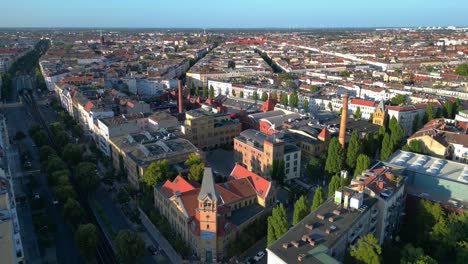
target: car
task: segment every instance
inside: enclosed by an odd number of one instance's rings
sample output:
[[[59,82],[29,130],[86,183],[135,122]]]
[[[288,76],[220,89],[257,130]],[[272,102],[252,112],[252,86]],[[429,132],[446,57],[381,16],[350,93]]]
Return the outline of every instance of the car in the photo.
[[[147,249],[152,255],[156,255],[158,250],[154,245],[149,245],[148,247],[147,245]]]
[[[252,264],[256,262],[250,257],[249,257],[245,260],[245,264]]]
[[[54,205],[58,205],[59,203],[60,202],[56,199],[53,199],[53,203]]]
[[[265,256],[265,252],[264,251],[260,251],[255,255],[254,260],[258,262],[259,261]]]
[[[35,199],[40,199],[40,196],[37,192],[34,196]]]

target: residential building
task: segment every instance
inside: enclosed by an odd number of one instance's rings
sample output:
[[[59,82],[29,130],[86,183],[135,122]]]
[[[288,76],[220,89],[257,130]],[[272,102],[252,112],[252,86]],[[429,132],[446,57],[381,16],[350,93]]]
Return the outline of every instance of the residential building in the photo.
[[[235,153],[234,158],[236,162],[243,165],[250,171],[269,179],[273,163],[273,161],[284,161],[285,167],[285,181],[289,181],[300,176],[301,149],[294,144],[286,143],[278,137],[274,135],[271,136],[256,130],[249,129],[242,132],[234,140],[234,147]]]
[[[354,115],[359,107],[361,114],[361,118],[366,120],[370,119],[371,113],[372,115],[375,111],[377,105],[374,101],[370,101],[361,99],[352,99],[349,105],[349,111]]]
[[[178,138],[175,134],[164,129],[154,132],[150,132],[146,131],[139,133],[118,136],[109,138],[109,143],[111,147],[111,154],[113,167],[118,172],[126,174],[128,180],[134,187],[138,187],[139,181],[144,174],[148,166],[153,162],[160,160],[167,160],[170,166],[182,166],[191,153],[200,153],[199,149],[187,140],[182,138]]]
[[[190,140],[194,145],[201,149],[205,149],[216,148],[225,145],[231,145],[234,138],[241,132],[241,123],[237,120],[231,119],[230,114],[218,113],[200,108],[200,109],[191,110],[185,113],[186,119],[183,125],[181,125],[181,131],[186,139]]]
[[[404,136],[410,136],[413,132],[413,121],[416,115],[419,115],[421,121],[426,110],[427,103],[422,104],[413,105],[397,106],[386,106],[389,120],[394,116],[398,122],[403,128],[404,132]],[[436,102],[432,103],[433,108],[435,114],[438,107],[441,107],[440,103]]]
[[[380,244],[394,235],[400,227],[405,203],[405,177],[396,175],[397,171],[387,167],[380,161],[372,168],[353,180],[350,186],[343,187],[336,191],[334,197],[327,200],[315,210],[307,216],[280,238],[267,248],[268,258],[268,263],[276,264],[285,263],[341,263],[350,246],[356,244],[359,238],[367,234],[372,234],[377,238]]]
[[[180,176],[176,177],[173,181],[167,180],[164,184],[154,187],[154,205],[168,221],[175,232],[179,234],[188,245],[196,252],[202,263],[215,263],[221,261],[226,255],[228,246],[244,228],[270,210],[275,203],[275,190],[269,181],[247,170],[240,165],[236,165],[231,174],[232,179],[224,183],[215,183],[211,168],[205,168],[201,186],[197,183],[190,182]]]
[[[467,126],[467,122],[457,122],[454,120],[439,118],[430,121],[422,128],[414,133],[413,135],[408,138],[408,144],[415,139],[422,143],[423,150],[427,152],[429,155],[440,158],[444,158],[464,163],[468,163],[468,136],[466,128]]]

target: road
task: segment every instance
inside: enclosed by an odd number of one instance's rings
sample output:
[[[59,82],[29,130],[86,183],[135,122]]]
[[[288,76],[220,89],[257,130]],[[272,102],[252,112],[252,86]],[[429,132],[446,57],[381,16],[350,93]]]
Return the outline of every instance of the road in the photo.
[[[47,175],[40,172],[39,154],[37,148],[33,147],[33,143],[31,137],[27,137],[21,141],[30,155],[31,167],[30,172],[23,172],[20,163],[18,149],[18,145],[14,142],[11,154],[12,158],[10,164],[12,174],[16,180],[15,188],[18,195],[24,194],[24,175],[31,174],[39,184],[37,192],[46,202],[46,214],[51,222],[55,226],[54,239],[56,250],[56,255],[57,263],[82,263],[82,260],[75,246],[73,232],[63,218],[60,206],[54,205],[52,192],[47,183]],[[26,202],[18,206],[18,214],[22,232],[21,233],[25,247],[25,257],[28,263],[40,263],[40,257],[32,220],[30,206]],[[28,134],[28,129],[34,122],[31,116],[22,105],[18,105],[17,93],[17,89],[13,89],[11,96],[7,101],[8,103],[7,107],[2,107],[2,110],[7,118],[7,124],[10,137],[13,137],[17,131],[23,131],[24,134]],[[13,83],[20,88],[24,81],[18,82],[19,78],[14,78]],[[16,106],[8,107],[12,105]]]

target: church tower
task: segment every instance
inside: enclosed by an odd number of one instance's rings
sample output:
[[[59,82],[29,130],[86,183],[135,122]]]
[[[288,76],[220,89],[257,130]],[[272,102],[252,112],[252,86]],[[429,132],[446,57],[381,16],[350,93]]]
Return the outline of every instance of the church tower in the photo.
[[[217,256],[217,215],[218,197],[216,193],[214,180],[212,172],[212,168],[205,168],[201,187],[198,197],[198,207],[200,218],[200,243],[201,261],[205,263],[215,263]]]

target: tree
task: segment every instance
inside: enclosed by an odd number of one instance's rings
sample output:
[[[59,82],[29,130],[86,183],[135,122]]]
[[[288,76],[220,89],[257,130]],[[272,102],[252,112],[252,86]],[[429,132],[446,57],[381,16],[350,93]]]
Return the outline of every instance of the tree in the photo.
[[[357,260],[364,263],[369,264],[380,264],[380,256],[382,251],[377,239],[371,234],[367,234],[359,239],[357,243],[357,247],[351,245],[351,256]]]
[[[313,157],[312,156],[308,163],[306,169],[307,172],[309,177],[313,180],[317,181],[321,179],[322,178],[323,170],[322,162],[320,159]]]
[[[298,96],[297,91],[293,91],[291,95],[290,96],[289,101],[289,105],[292,107],[298,107]]]
[[[276,100],[277,100],[277,92],[275,91],[276,92],[271,92],[270,94],[270,98]]]
[[[66,164],[57,156],[55,155],[53,156],[47,160],[46,167],[46,171],[50,174],[54,173],[53,172],[66,169]]]
[[[75,165],[81,162],[83,155],[82,148],[80,145],[72,144],[66,144],[62,152],[62,156],[64,160],[68,163],[72,165]]]
[[[56,153],[54,149],[48,145],[45,145],[40,148],[40,152],[39,157],[40,155],[40,160],[43,164],[44,163],[52,156],[57,154]]]
[[[139,263],[144,256],[145,244],[139,235],[129,230],[120,230],[115,238],[115,244],[118,260],[119,258],[120,263],[126,264],[130,264]]]
[[[320,185],[315,191],[311,208],[311,211],[313,211],[317,208],[322,204],[324,203],[326,199],[325,198],[325,194],[323,189]]]
[[[232,96],[236,96],[236,93],[234,89],[232,89],[231,92]]]
[[[98,242],[98,238],[96,228],[97,227],[90,223],[88,224],[84,224],[80,225],[75,233],[75,241],[79,251],[84,258],[89,261],[93,259],[95,255]]]
[[[423,119],[423,125],[424,125],[429,121],[433,120],[434,118],[434,113],[433,108],[431,103],[427,103],[426,110],[425,108],[425,113]]]
[[[392,148],[392,152],[398,147],[399,147],[401,143],[403,140],[404,135],[404,131],[401,125],[400,124],[396,124],[391,131],[390,141],[391,143]]]
[[[202,180],[204,172],[205,165],[204,163],[200,163],[198,164],[194,164],[190,166],[188,177],[189,180],[192,180],[200,182]]]
[[[332,112],[333,110],[332,104],[330,101],[327,106],[330,111]]]
[[[336,190],[338,190],[341,186],[341,177],[337,175],[334,175],[331,179],[328,186],[328,196],[329,198],[334,196]]]
[[[214,89],[215,88],[211,85],[210,84],[209,97],[211,99],[213,99],[215,95],[213,94],[215,94]]]
[[[444,113],[443,111],[444,117],[448,118],[452,118],[454,106],[453,105],[450,101],[446,100],[444,104]]]
[[[269,246],[274,243],[277,239],[277,238],[274,231],[273,222],[274,220],[272,216],[269,216],[267,219],[267,226],[268,224],[267,231],[267,242],[268,246]]]
[[[416,114],[413,120],[412,125],[412,132],[414,133],[420,129],[421,125],[421,120],[419,114]]]
[[[463,76],[468,76],[468,64],[461,64],[459,65],[458,65],[455,71],[456,74]]]
[[[455,115],[462,111],[463,109],[463,107],[459,98],[457,98],[456,97],[455,102],[453,106],[454,106],[454,110],[452,114],[452,118],[455,118]]]
[[[381,160],[385,160],[389,158],[393,152],[393,147],[391,144],[390,137],[388,133],[385,133],[385,135],[382,142],[381,153]]]
[[[191,82],[190,83],[190,95],[194,95],[195,93],[195,88],[196,90],[195,85],[193,81]]]
[[[358,158],[357,159],[356,168],[354,172],[354,176],[360,175],[361,173],[370,167],[370,160],[368,156],[364,154],[359,154]]]
[[[358,106],[355,113],[354,114],[355,118],[360,119],[362,118],[362,115],[361,108]]]
[[[75,227],[83,221],[81,220],[85,217],[85,213],[83,209],[80,205],[75,199],[69,197],[63,207],[63,211],[64,217],[71,225]]]
[[[36,144],[36,145],[40,147],[47,144],[48,143],[48,139],[47,135],[43,130],[39,130],[31,135],[31,137]]]
[[[205,99],[207,98],[208,90],[207,92],[207,88],[208,87],[204,86],[202,88],[202,98]]]
[[[99,185],[99,180],[100,182],[99,176],[97,173],[97,169],[96,164],[88,162],[82,162],[78,164],[76,168],[75,177],[77,180],[78,185],[82,191],[88,194],[92,193],[96,190]]]
[[[266,101],[268,98],[268,93],[264,91],[263,93],[262,91],[261,99],[262,101]]]
[[[273,232],[272,234],[268,234],[269,240],[268,242],[270,243],[270,240],[273,239],[275,240],[279,238],[285,233],[288,231],[288,222],[287,217],[286,210],[282,203],[273,208],[272,215],[268,218],[268,222],[271,223],[271,227],[267,228],[269,232]]]
[[[315,85],[311,85],[309,91],[310,89],[310,92],[314,93],[318,91],[320,89]]]
[[[185,160],[185,165],[190,166],[202,163],[203,161],[201,157],[198,153],[191,153],[187,158],[186,162]]]
[[[69,137],[67,133],[63,131],[61,131],[56,134],[54,134],[55,141],[56,141],[60,148],[64,148],[69,142]]]
[[[307,98],[304,98],[302,108],[307,109],[305,110],[309,109],[309,102]]]
[[[258,100],[258,95],[257,91],[254,91],[252,97],[253,100]]]
[[[286,93],[285,92],[281,92],[280,97],[280,103],[283,105],[287,106],[288,104],[288,97]]]
[[[435,118],[439,118],[443,117],[443,112],[442,108],[443,109],[442,107],[438,107],[435,114]]]
[[[369,118],[369,122],[372,123],[373,123],[373,113],[371,113]]]
[[[240,91],[239,96],[240,98],[244,98],[244,92],[242,91]]]
[[[402,150],[422,154],[427,154],[427,153],[424,149],[424,142],[420,140],[412,140],[408,142],[408,144],[403,147]]]
[[[199,95],[199,87],[197,86],[196,85],[194,93],[197,98]]]
[[[402,257],[400,261],[400,264],[411,264],[415,263],[420,264],[437,264],[437,261],[436,261],[429,256],[424,254],[424,250],[423,249],[419,247],[414,247],[411,243],[405,245],[401,253]]]
[[[349,77],[350,75],[351,74],[347,71],[341,71],[340,73],[339,71],[339,76],[344,77]]]
[[[293,225],[295,225],[301,221],[307,215],[309,211],[309,207],[305,196],[303,195],[301,195],[294,205],[293,220]]]
[[[148,167],[143,176],[142,181],[148,186],[152,186],[158,183],[161,183],[169,178],[169,165],[167,160],[159,160],[151,163]]]
[[[67,169],[62,169],[64,170],[59,170],[48,174],[48,180],[50,185],[54,186],[59,185],[59,180],[64,177],[69,178],[70,174],[69,170]]]
[[[356,130],[352,132],[350,140],[348,145],[347,154],[346,163],[349,168],[354,169],[356,166],[356,162],[358,155],[362,152],[361,150],[361,146],[362,144],[357,131]]]
[[[397,105],[406,104],[407,98],[405,94],[397,94],[397,95],[393,97],[390,101],[392,105]]]
[[[342,170],[343,166],[343,161],[344,155],[343,150],[341,145],[336,137],[335,137],[330,140],[330,142],[328,148],[328,153],[325,166],[325,170],[328,174],[329,175],[333,175],[340,172]]]
[[[69,199],[77,199],[77,195],[74,189],[71,185],[67,184],[69,185],[59,185],[54,188],[54,191],[55,195],[59,202],[63,204],[64,203]]]

